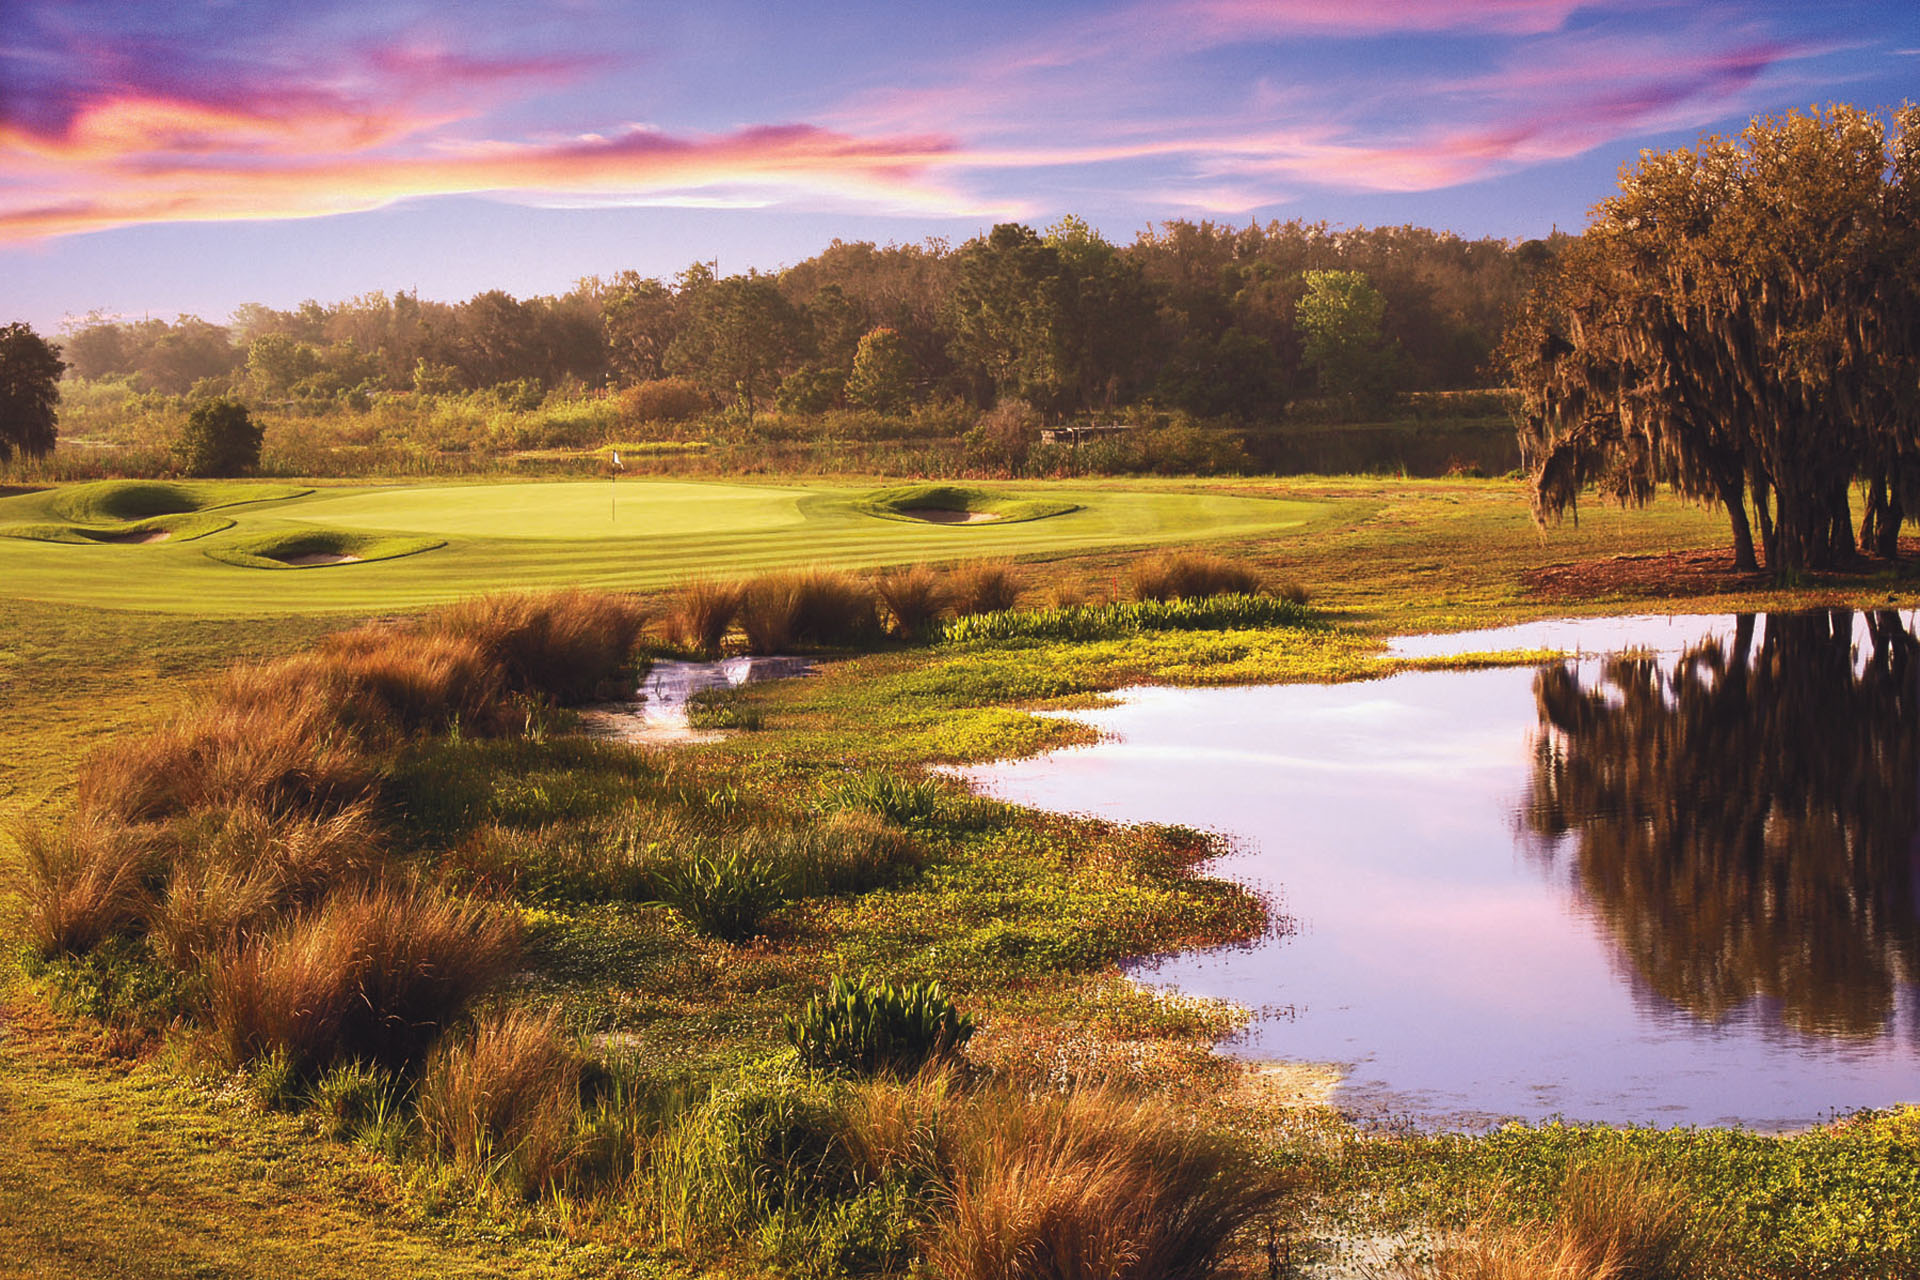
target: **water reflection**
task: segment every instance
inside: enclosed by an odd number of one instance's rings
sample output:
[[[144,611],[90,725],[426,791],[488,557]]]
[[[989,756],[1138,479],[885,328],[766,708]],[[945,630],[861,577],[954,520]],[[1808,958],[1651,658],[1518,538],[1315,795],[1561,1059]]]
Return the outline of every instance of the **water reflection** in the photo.
[[[1732,636],[1709,638],[1669,662],[1642,656],[1616,656],[1589,680],[1571,662],[1541,669],[1534,683],[1540,722],[1524,825],[1571,862],[1578,889],[1638,978],[1671,1003],[1711,1023],[1759,1000],[1796,1031],[1861,1038],[1878,1036],[1894,1012],[1897,989],[1920,973],[1916,827],[1920,825],[1920,646],[1897,614],[1836,612],[1737,618]]]
[[[1547,666],[1415,672],[1353,685],[1126,690],[1118,705],[1075,715],[1104,732],[1099,744],[966,771],[978,786],[1015,802],[1127,821],[1186,822],[1235,838],[1215,872],[1261,888],[1297,927],[1244,947],[1141,958],[1130,970],[1149,985],[1232,1000],[1262,1015],[1224,1049],[1241,1056],[1338,1063],[1346,1073],[1339,1100],[1358,1115],[1466,1128],[1508,1117],[1795,1127],[1834,1110],[1920,1100],[1920,950],[1916,949],[1915,825],[1920,822],[1920,647],[1895,615],[1821,614],[1564,625],[1550,639],[1576,656]],[[1535,628],[1456,641],[1480,650],[1544,647]]]

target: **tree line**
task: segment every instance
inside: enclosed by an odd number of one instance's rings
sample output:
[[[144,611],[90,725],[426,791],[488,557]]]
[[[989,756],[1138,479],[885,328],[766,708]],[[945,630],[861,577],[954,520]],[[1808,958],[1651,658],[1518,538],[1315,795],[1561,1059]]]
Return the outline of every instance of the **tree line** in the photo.
[[[123,321],[94,317],[69,329],[62,350],[73,377],[128,380],[142,391],[241,394],[264,400],[352,400],[379,392],[622,387],[667,382],[683,384],[713,407],[810,412],[846,407],[896,412],[931,399],[983,406],[1018,398],[1052,419],[1146,403],[1203,417],[1272,420],[1295,398],[1333,396],[1364,408],[1403,390],[1478,388],[1497,378],[1490,361],[1512,309],[1566,237],[1517,244],[1407,227],[1344,230],[1298,221],[1234,228],[1208,222],[1166,222],[1117,247],[1071,216],[1044,231],[1009,223],[960,245],[841,243],[781,272],[726,275],[701,262],[666,280],[630,272],[582,281],[565,294],[521,299],[494,289],[457,304],[387,292],[284,310],[249,303],[224,326],[193,316]]]

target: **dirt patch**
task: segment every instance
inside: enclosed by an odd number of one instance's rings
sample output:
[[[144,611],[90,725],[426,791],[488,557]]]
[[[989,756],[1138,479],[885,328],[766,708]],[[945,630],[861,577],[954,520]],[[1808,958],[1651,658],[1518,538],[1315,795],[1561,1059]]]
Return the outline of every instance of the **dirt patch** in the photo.
[[[1521,581],[1530,595],[1539,600],[1578,602],[1607,596],[1633,598],[1706,596],[1767,589],[1775,584],[1768,573],[1736,571],[1731,548],[1709,549],[1626,555],[1545,566],[1524,573]],[[1869,576],[1885,574],[1890,567],[1886,560],[1863,556],[1853,568],[1811,576],[1813,582],[1847,585]],[[1910,538],[1900,541],[1902,577],[1920,574],[1915,558],[1920,552],[1920,539]]]
[[[345,553],[314,552],[295,555],[269,557],[289,566],[301,567],[326,566],[361,562],[364,557]]]
[[[979,524],[999,521],[999,516],[990,512],[977,512],[937,508],[916,507],[900,509],[899,514],[914,519],[937,524]]]
[[[147,545],[166,541],[172,537],[171,530],[157,529],[139,532],[115,535],[99,538],[101,542],[123,545]]]

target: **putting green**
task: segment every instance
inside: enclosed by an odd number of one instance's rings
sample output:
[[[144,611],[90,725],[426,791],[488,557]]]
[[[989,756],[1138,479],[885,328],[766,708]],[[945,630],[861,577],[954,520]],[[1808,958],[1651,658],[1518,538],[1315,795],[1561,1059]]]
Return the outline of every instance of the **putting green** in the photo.
[[[655,588],[693,575],[740,576],[775,567],[814,564],[846,568],[1197,542],[1279,534],[1332,515],[1332,505],[1212,492],[1184,492],[1168,484],[1131,483],[997,484],[1010,498],[1068,504],[1076,509],[1044,519],[953,526],[873,517],[859,508],[873,484],[761,485],[632,479],[618,481],[336,487],[288,497],[287,489],[258,485],[259,499],[222,507],[235,527],[188,543],[62,545],[0,536],[0,582],[10,596],[53,602],[227,616],[275,613],[400,611],[491,590],[576,584],[609,588]],[[341,530],[371,538],[445,541],[429,554],[330,565],[298,573],[264,573],[221,561],[216,554],[320,530]],[[64,498],[58,489],[0,498],[0,526],[48,523]]]

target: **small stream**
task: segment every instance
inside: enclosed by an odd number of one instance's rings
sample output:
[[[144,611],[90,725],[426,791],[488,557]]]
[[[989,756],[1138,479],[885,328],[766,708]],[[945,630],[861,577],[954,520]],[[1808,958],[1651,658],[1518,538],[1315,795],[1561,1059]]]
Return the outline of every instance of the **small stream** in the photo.
[[[812,668],[811,659],[785,656],[742,656],[707,662],[659,661],[652,664],[631,701],[603,704],[585,709],[580,716],[585,730],[593,736],[656,745],[713,741],[723,736],[718,732],[696,730],[689,725],[689,705],[697,693],[804,675]]]
[[[1335,1102],[1361,1121],[1473,1130],[1510,1118],[1794,1129],[1839,1111],[1920,1099],[1920,650],[1910,613],[1821,614],[1567,620],[1496,631],[1395,641],[1403,656],[1546,648],[1569,656],[1540,666],[1410,673],[1353,685],[1124,690],[1118,705],[1074,715],[1103,732],[1100,743],[964,771],[978,789],[1015,803],[1118,820],[1183,823],[1224,833],[1232,850],[1211,868],[1269,896],[1277,928],[1248,945],[1137,960],[1130,972],[1148,986],[1237,1001],[1255,1017],[1223,1050],[1236,1056],[1336,1064],[1344,1075]]]

